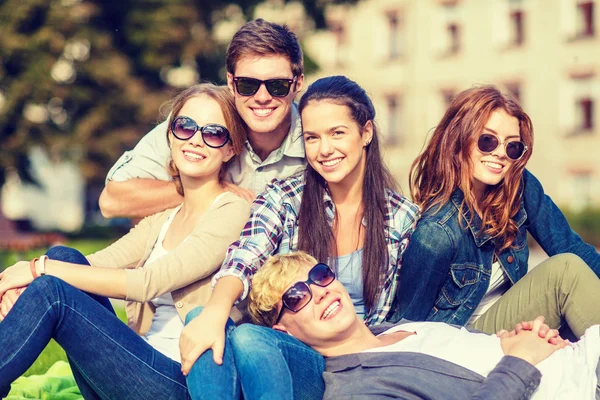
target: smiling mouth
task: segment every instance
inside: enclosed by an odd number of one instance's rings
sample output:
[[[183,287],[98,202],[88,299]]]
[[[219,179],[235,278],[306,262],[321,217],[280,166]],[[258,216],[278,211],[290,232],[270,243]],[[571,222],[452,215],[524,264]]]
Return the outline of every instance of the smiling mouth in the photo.
[[[337,311],[341,305],[339,300],[337,300],[331,304],[326,308],[321,317],[321,321],[322,320],[326,319]]]
[[[185,151],[183,151],[184,156],[187,158],[193,159],[196,160],[202,160],[207,158],[198,154]]]
[[[319,162],[323,165],[327,167],[332,167],[337,165],[341,162],[343,158],[336,158],[336,159],[321,161]]]
[[[498,163],[485,161],[482,161],[482,165],[483,164],[488,167],[495,170],[502,170],[503,166],[503,165]]]
[[[275,109],[276,108],[251,108],[254,114],[260,117],[265,117],[271,114]]]

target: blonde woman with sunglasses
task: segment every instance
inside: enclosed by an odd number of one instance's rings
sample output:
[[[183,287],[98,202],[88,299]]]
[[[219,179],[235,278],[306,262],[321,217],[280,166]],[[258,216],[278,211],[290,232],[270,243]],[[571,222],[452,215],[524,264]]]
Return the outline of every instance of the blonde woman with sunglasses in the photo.
[[[189,397],[185,377],[181,371],[179,340],[188,312],[206,302],[210,295],[210,279],[222,262],[227,248],[238,236],[250,213],[247,202],[227,191],[224,186],[225,166],[241,150],[245,137],[244,127],[235,109],[233,97],[226,87],[202,84],[187,89],[174,99],[170,115],[168,137],[171,153],[169,168],[184,203],[176,207],[145,218],[125,236],[107,248],[86,257],[72,248],[54,247],[47,254],[28,262],[20,262],[0,273],[0,297],[2,301],[2,321],[0,325],[0,397],[4,398],[9,392],[11,383],[28,369],[50,340],[54,339],[66,352],[77,384],[85,399],[185,399]],[[127,300],[128,328],[114,313],[108,297]],[[13,306],[11,290],[26,286]]]
[[[533,128],[531,120],[515,100],[500,93],[494,86],[484,86],[466,90],[455,97],[422,153],[414,162],[411,169],[411,190],[414,201],[422,207],[423,213],[406,251],[397,294],[400,315],[410,320],[430,320],[470,326],[487,333],[512,328],[516,323],[544,315],[548,324],[554,329],[566,323],[578,338],[591,325],[600,323],[600,279],[600,256],[594,247],[584,242],[570,227],[562,212],[544,192],[541,184],[525,167],[533,151]],[[528,233],[538,242],[550,258],[528,273]]]

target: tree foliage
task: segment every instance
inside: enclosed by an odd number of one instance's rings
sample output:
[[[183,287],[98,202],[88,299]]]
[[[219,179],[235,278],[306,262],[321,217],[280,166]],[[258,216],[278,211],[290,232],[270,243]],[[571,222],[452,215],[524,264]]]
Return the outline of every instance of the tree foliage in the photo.
[[[0,185],[7,168],[16,168],[22,177],[27,178],[27,151],[33,145],[43,146],[54,158],[78,160],[88,182],[101,184],[108,168],[124,150],[131,147],[157,120],[159,106],[172,95],[175,89],[165,82],[168,74],[184,64],[193,66],[200,79],[223,83],[224,77],[224,55],[226,44],[216,38],[214,33],[216,25],[241,14],[242,22],[253,17],[259,0],[239,0],[234,5],[225,0],[5,0],[0,3],[0,135]],[[326,4],[350,2],[341,1],[306,0],[303,4],[310,21],[317,28],[325,27],[324,9]]]

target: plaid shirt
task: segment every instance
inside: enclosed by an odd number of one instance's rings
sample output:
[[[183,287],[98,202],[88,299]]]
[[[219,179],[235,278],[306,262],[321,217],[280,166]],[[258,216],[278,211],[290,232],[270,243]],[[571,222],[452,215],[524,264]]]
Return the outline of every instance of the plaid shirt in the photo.
[[[242,231],[240,239],[230,246],[220,271],[214,278],[213,283],[223,276],[236,276],[244,283],[244,291],[240,299],[245,299],[249,291],[252,276],[267,260],[272,255],[296,251],[298,242],[298,216],[304,184],[303,175],[297,174],[284,180],[274,181],[266,187],[265,191],[259,195],[253,203],[251,216]],[[386,240],[389,257],[389,263],[382,290],[376,306],[365,315],[366,325],[375,325],[385,321],[390,311],[398,285],[399,273],[402,262],[402,254],[407,246],[420,214],[419,208],[404,197],[392,191],[386,190]],[[328,222],[332,226],[335,213],[335,206],[327,191],[324,197]]]

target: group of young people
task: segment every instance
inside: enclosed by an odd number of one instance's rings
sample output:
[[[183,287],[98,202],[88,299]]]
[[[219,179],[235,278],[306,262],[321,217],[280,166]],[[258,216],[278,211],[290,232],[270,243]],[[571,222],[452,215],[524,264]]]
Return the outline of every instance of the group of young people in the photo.
[[[51,338],[64,348],[84,399],[140,398],[244,399],[397,398],[551,398],[576,394],[595,397],[600,338],[596,324],[600,324],[600,254],[571,230],[564,216],[525,166],[533,151],[533,125],[518,103],[492,86],[473,87],[456,96],[410,171],[411,201],[401,194],[382,159],[375,109],[365,90],[344,75],[322,78],[310,85],[297,104],[293,101],[304,85],[302,50],[295,35],[285,27],[259,19],[245,24],[233,37],[226,54],[227,88],[205,83],[184,90],[171,101],[167,117],[112,167],[99,203],[104,215],[143,218],[129,233],[109,247],[86,257],[73,249],[57,246],[35,260],[18,262],[0,274],[0,397],[7,395],[11,383],[32,364]],[[529,272],[527,232],[551,257]],[[128,327],[117,318],[108,298],[127,300]],[[555,329],[567,325],[581,341],[573,345],[560,337]]]

